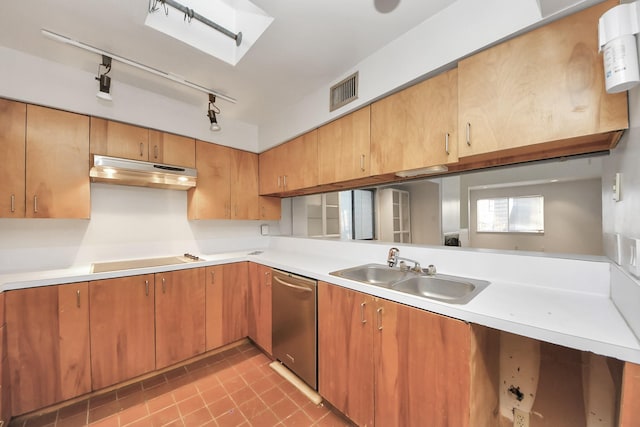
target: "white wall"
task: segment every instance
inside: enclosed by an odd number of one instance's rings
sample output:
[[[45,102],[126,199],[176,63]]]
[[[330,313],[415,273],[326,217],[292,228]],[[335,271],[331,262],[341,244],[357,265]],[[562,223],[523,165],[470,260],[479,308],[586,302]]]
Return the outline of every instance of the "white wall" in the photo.
[[[186,252],[203,255],[264,246],[268,244],[268,238],[260,236],[260,221],[203,220],[199,221],[187,221],[186,191],[143,188],[104,184],[91,184],[91,199],[92,207],[90,220],[33,219],[0,219],[0,274],[14,272],[64,268],[87,265],[95,261],[101,261],[174,255],[180,255]],[[270,221],[270,234],[279,234],[279,223]]]
[[[93,74],[0,46],[0,97],[13,99],[79,113],[112,119],[170,132],[254,152],[258,149],[258,131],[256,126],[249,124],[220,117],[220,122],[223,129],[219,132],[211,132],[206,114],[207,104],[206,94],[202,94],[202,105],[193,105],[182,102],[112,80],[111,94],[113,98],[112,102],[98,100],[95,95],[97,91],[97,83]]]
[[[430,245],[443,245],[441,226],[441,220],[440,215],[441,209],[440,184],[429,181],[422,181],[420,182],[410,183],[403,186],[410,194],[411,242],[415,244]]]

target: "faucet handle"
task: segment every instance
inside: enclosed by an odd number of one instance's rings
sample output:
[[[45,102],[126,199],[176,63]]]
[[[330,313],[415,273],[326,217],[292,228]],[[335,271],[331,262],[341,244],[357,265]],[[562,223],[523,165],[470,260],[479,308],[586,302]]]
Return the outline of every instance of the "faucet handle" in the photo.
[[[436,274],[436,267],[432,264],[430,264],[426,269],[425,267],[424,271],[427,275],[432,276]]]
[[[393,247],[389,249],[387,261],[389,267],[393,267],[395,266],[397,262],[397,257],[399,252],[399,248]]]

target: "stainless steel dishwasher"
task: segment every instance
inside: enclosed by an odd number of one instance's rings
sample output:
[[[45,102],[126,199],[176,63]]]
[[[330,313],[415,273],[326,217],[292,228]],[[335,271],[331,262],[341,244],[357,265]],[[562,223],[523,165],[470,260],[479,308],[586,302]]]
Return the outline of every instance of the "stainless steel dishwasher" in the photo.
[[[316,391],[317,389],[317,340],[316,307],[317,281],[274,269],[272,275],[272,344],[274,357],[282,363]]]

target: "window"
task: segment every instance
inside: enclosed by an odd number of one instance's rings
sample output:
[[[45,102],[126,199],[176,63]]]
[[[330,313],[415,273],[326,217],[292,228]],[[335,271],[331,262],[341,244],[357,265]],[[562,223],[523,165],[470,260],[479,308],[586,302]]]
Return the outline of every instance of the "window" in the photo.
[[[524,233],[544,233],[544,196],[523,196],[521,197],[505,197],[485,199],[479,199],[477,202],[477,232],[501,232]]]

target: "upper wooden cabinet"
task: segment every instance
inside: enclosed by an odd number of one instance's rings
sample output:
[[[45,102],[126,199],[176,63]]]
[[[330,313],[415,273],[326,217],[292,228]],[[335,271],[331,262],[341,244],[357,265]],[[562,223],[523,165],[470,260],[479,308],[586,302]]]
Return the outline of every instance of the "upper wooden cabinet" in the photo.
[[[239,150],[232,150],[230,157],[230,219],[260,219],[260,209],[258,191],[259,182],[258,173],[258,156],[257,154]]]
[[[27,206],[25,216],[29,218],[71,218],[88,219],[90,215],[89,148],[89,117],[81,115],[28,104],[26,127],[26,194]]]
[[[161,369],[199,354],[205,352],[205,268],[190,269],[164,272],[155,274],[155,317],[156,369]]]
[[[149,130],[145,128],[95,117],[91,117],[91,153],[115,157],[146,161],[149,160]]]
[[[387,97],[372,104],[371,109],[371,175],[385,174],[457,162],[457,70],[454,69],[424,81]]]
[[[8,100],[0,99],[0,156],[2,163],[0,170],[0,180],[3,184],[0,188],[0,217],[11,218],[23,218],[25,214],[25,169],[26,165],[25,158],[26,128],[26,104]]]
[[[197,186],[188,190],[188,219],[229,219],[231,210],[230,203],[230,173],[232,149],[227,147],[198,140],[196,144],[196,167],[198,171],[198,179]]]
[[[459,83],[459,156],[461,157],[623,129],[628,128],[627,93],[609,94],[605,93],[602,59],[598,52],[598,19],[608,9],[618,4],[616,0],[610,0],[512,39],[460,61],[458,65]]]
[[[370,107],[367,106],[323,126],[318,129],[318,184],[329,184],[361,178],[369,176],[370,150]]]
[[[92,389],[97,390],[127,380],[155,369],[155,357],[154,274],[100,280],[90,282],[90,329]]]
[[[155,130],[149,130],[149,161],[160,163],[187,167],[192,168],[196,168],[195,147],[195,139],[159,131]]]
[[[277,197],[259,196],[259,219],[264,220],[280,220],[281,216],[281,199]]]
[[[196,141],[196,165],[198,172],[198,182],[196,187],[189,190],[188,195],[188,219],[270,219],[267,215],[274,215],[271,211],[261,210],[258,192],[258,155],[252,153],[202,141]]]
[[[12,403],[13,415],[20,415],[91,391],[88,286],[87,282],[9,291],[6,296],[8,349],[11,383]]]
[[[195,155],[195,139],[146,128],[100,118],[91,117],[91,153],[109,156],[195,168],[196,164]]]
[[[286,143],[259,154],[260,186],[260,195],[279,194],[285,194],[296,190],[308,188],[318,185],[318,134],[317,130],[313,130]]]

